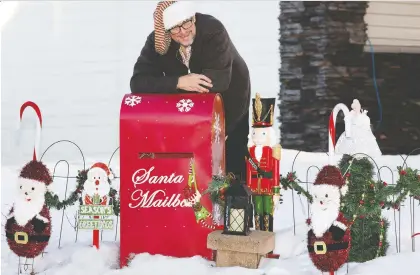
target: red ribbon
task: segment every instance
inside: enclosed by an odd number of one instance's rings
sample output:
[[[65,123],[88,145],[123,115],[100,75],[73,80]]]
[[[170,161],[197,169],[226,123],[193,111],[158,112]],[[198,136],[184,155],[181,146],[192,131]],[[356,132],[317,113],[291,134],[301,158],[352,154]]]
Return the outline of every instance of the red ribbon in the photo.
[[[336,143],[336,131],[334,121],[333,113],[331,113],[329,120],[329,134],[332,141],[333,146],[335,147]]]
[[[22,120],[23,114],[26,107],[32,107],[36,113],[40,124],[40,127],[42,127],[42,117],[41,112],[37,104],[31,101],[27,101],[21,106],[20,111],[20,120]],[[39,146],[40,145],[36,144],[37,140],[36,139],[35,143],[33,155],[33,160],[37,160],[36,149],[40,149],[35,147]]]

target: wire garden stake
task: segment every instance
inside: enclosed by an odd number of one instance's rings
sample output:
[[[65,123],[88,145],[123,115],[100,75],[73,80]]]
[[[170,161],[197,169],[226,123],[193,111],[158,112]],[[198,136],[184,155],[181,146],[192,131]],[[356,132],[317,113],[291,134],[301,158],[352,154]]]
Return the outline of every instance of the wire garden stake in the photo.
[[[68,161],[64,160],[60,160],[55,164],[53,173],[53,177],[54,179],[55,172],[58,165],[59,164],[62,162],[66,163],[67,168],[66,187],[65,186],[64,200],[66,200],[69,180],[70,167]],[[59,240],[58,248],[60,248],[61,244],[61,240],[63,227],[63,223],[66,206],[64,206],[62,210],[61,223],[60,227]]]

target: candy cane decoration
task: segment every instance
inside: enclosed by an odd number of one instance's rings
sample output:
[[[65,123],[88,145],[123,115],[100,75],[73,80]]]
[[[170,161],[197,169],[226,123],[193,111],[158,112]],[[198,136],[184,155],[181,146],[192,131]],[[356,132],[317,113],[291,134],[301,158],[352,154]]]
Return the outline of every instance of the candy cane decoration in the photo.
[[[413,238],[416,236],[420,235],[420,231],[419,233],[416,233],[412,235],[412,239]]]
[[[336,119],[339,112],[339,111],[343,111],[345,118],[344,117],[345,123],[345,135],[347,138],[351,136],[351,124],[349,120],[350,118],[349,114],[350,114],[348,107],[342,103],[340,103],[336,105],[331,113],[329,120],[329,164],[333,166],[333,160],[335,149],[336,141],[335,136],[336,138]]]
[[[37,160],[39,151],[41,134],[42,124],[42,116],[39,108],[35,103],[31,101],[27,101],[21,106],[20,111],[20,123],[22,120],[23,114],[24,112],[27,107],[32,107],[36,113],[38,118],[38,120],[36,132],[36,136],[35,140],[33,156],[33,160]]]

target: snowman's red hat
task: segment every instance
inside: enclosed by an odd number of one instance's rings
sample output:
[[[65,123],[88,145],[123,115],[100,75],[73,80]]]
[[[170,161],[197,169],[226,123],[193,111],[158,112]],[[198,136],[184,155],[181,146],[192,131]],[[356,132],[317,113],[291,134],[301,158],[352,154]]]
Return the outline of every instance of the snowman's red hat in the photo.
[[[53,181],[52,177],[48,168],[41,162],[36,160],[32,160],[23,167],[20,173],[19,178],[24,179],[36,181],[42,183],[43,183],[47,186],[51,184]]]
[[[99,168],[104,170],[106,173],[109,179],[114,179],[114,176],[112,172],[109,167],[105,164],[101,162],[98,162],[94,164],[91,167],[91,169],[95,168]]]
[[[348,186],[347,188],[346,182],[340,171],[336,166],[330,165],[325,165],[318,174],[315,180],[314,185],[314,186],[318,186],[324,184],[337,187],[340,191],[342,195],[345,195],[347,191]]]
[[[340,170],[335,166],[329,165],[325,166],[324,166],[318,174],[316,179],[314,183],[314,185],[318,185],[325,184],[332,185],[337,187],[340,188],[345,185],[345,181],[342,175]]]

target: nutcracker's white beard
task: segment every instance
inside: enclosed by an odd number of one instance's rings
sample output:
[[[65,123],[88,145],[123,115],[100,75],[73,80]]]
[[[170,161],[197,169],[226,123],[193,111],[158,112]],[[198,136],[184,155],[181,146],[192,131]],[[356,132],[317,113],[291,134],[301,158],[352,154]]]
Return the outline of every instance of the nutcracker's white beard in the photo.
[[[263,150],[263,146],[261,145],[256,145],[255,150],[255,156],[258,162],[259,161],[260,161],[262,156]]]
[[[13,215],[18,225],[23,226],[24,226],[34,217],[41,212],[42,209],[45,201],[44,196],[40,197],[35,197],[34,195],[30,201],[24,200],[26,199],[19,198],[14,202],[13,213]]]
[[[311,205],[311,226],[316,237],[320,238],[330,227],[337,218],[338,218],[340,205],[340,194],[338,188],[332,187],[329,188],[324,185],[318,186],[320,187],[315,187],[315,191],[313,197],[313,202]],[[328,194],[328,198],[325,197],[325,194]]]

